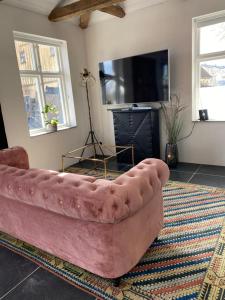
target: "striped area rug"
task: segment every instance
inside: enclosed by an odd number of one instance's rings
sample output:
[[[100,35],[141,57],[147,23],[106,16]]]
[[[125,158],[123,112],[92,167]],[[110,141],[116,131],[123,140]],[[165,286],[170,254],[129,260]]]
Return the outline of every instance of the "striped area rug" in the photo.
[[[80,268],[72,265],[21,241],[15,239],[3,233],[0,233],[0,244],[34,261],[63,279],[95,296],[99,299],[125,300],[158,299],[184,300],[193,299],[214,299],[221,300],[225,298],[225,226],[223,230],[225,215],[225,191],[214,188],[173,182],[169,182],[163,191],[164,195],[165,225],[157,242],[153,243],[138,265],[122,278],[122,282],[119,288],[114,287],[111,281],[103,279]]]
[[[223,228],[219,239],[212,259],[210,265],[207,270],[207,271],[201,290],[199,294],[199,300],[213,299],[220,300],[224,300],[225,298],[225,225]]]
[[[215,247],[223,226],[225,214],[225,191],[194,185],[170,183],[164,190],[164,194],[165,226],[159,238],[159,241],[150,248],[140,263],[128,276],[131,280],[138,279],[134,284],[137,288],[141,288],[145,292],[145,296],[152,295],[159,296],[164,299],[197,299],[208,267],[214,253]]]

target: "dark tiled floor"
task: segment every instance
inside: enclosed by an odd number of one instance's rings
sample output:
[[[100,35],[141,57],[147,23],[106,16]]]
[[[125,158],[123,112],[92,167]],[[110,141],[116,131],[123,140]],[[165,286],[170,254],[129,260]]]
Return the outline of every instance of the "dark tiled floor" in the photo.
[[[37,265],[26,259],[25,258],[14,253],[5,248],[0,248],[0,298],[17,284],[20,282],[27,276],[33,272],[37,269]]]
[[[225,176],[225,167],[221,166],[215,166],[205,165],[201,165],[199,171],[199,173],[213,175],[221,176]]]
[[[216,187],[225,188],[225,167],[221,166],[199,165],[200,164],[179,163],[176,169],[171,169],[170,179],[173,180],[185,182],[190,182],[190,183],[206,185]]]
[[[4,299],[5,300],[94,300],[94,297],[78,289],[47,271],[39,267],[34,263],[23,257],[18,255],[11,251],[5,248],[0,246],[0,300]]]
[[[20,299],[25,300],[48,300],[52,299],[57,300],[63,300],[61,299],[67,300],[80,299],[85,300],[96,299],[88,294],[87,294],[64,281],[56,277],[47,271],[41,268],[39,268],[36,272],[31,275],[16,288],[12,291],[9,294],[5,299],[10,300],[16,300]]]
[[[190,178],[191,178],[193,173],[189,172],[177,171],[171,170],[170,173],[170,180],[177,181],[188,182]]]
[[[194,177],[189,181],[192,183],[205,185],[212,186],[216,187],[225,188],[225,176],[209,175],[198,173],[194,175]]]
[[[4,248],[0,247],[0,300],[46,300],[84,300],[95,299],[94,297],[72,286],[26,259]],[[183,182],[188,182],[225,188],[225,167],[203,165],[184,163],[179,163],[176,169],[172,169],[171,172],[170,179]],[[115,161],[112,161],[109,166],[111,170],[116,170],[125,171],[130,167],[123,164],[119,164]],[[90,167],[90,163],[82,162],[80,166],[83,167]]]
[[[189,173],[192,173],[197,172],[200,167],[200,165],[199,164],[185,163],[179,163],[175,169],[173,169],[171,170],[185,172]]]

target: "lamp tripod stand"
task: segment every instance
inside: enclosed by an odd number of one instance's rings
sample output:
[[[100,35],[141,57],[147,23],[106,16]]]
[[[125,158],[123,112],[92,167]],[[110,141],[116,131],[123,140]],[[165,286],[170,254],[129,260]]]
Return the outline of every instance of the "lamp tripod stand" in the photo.
[[[103,157],[104,157],[104,153],[100,142],[98,140],[93,129],[91,113],[89,96],[88,85],[88,81],[91,79],[95,79],[87,69],[84,69],[84,72],[82,73],[81,74],[83,81],[85,84],[86,94],[88,106],[89,120],[89,124],[90,130],[87,137],[85,142],[85,146],[91,146],[91,144],[94,148],[94,157],[98,156],[97,155],[96,145],[98,146]],[[85,148],[82,150],[81,157],[81,161],[84,154]]]

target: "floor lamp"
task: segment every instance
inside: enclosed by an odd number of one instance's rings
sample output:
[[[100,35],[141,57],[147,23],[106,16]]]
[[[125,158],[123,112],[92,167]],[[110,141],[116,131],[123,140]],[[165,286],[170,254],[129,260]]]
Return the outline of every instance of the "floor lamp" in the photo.
[[[95,79],[93,75],[85,68],[81,74],[80,72],[82,83],[82,84],[85,88],[86,92],[86,96],[87,100],[89,117],[89,125],[90,129],[87,137],[85,142],[85,146],[89,145],[93,145],[94,149],[94,153],[96,157],[97,154],[96,148],[96,144],[97,144],[99,148],[102,155],[104,156],[104,153],[101,144],[98,140],[93,129],[91,113],[90,104],[89,93],[88,86],[88,82],[93,81],[95,82]],[[81,155],[82,158],[85,150],[86,149],[83,149]]]

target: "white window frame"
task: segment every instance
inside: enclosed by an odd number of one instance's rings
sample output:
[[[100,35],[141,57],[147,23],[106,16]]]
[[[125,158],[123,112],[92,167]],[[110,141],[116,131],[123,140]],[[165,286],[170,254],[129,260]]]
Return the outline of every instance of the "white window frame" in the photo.
[[[76,120],[75,111],[72,88],[69,65],[68,53],[67,48],[67,42],[63,40],[54,39],[52,38],[34,35],[21,32],[14,31],[14,41],[23,41],[28,42],[33,44],[34,50],[34,65],[36,66],[36,70],[19,70],[20,76],[21,78],[26,76],[29,77],[35,76],[38,80],[39,89],[40,93],[40,104],[42,108],[46,103],[44,92],[43,78],[61,78],[61,83],[60,91],[62,94],[62,99],[61,103],[62,107],[62,112],[64,120],[64,124],[59,124],[58,127],[59,130],[65,129],[76,126]],[[59,72],[46,72],[41,70],[40,60],[38,48],[38,44],[56,47],[57,51],[57,55],[59,66]],[[47,131],[44,125],[43,128],[37,129],[29,129],[30,136],[34,136],[47,133]],[[42,119],[42,123],[44,124],[43,117],[41,113]]]
[[[203,27],[216,24],[218,23],[225,22],[225,10],[219,12],[194,18],[192,20],[192,120],[195,121],[199,120],[199,112],[198,114],[199,109],[202,109],[200,101],[199,93],[200,87],[200,66],[201,62],[212,60],[221,59],[225,59],[225,51],[216,52],[204,54],[200,54],[200,29]],[[225,121],[225,117],[224,120],[214,119],[209,119],[209,121]]]

